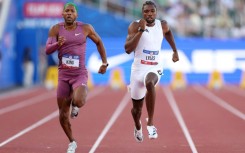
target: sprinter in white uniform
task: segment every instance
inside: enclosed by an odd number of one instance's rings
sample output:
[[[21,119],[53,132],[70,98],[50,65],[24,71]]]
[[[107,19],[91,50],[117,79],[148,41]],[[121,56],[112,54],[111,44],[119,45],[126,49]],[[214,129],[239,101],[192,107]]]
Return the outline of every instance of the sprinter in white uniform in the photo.
[[[134,132],[134,136],[137,142],[142,142],[143,138],[142,127],[140,119],[143,105],[144,98],[145,98],[148,115],[147,127],[148,133],[148,137],[151,139],[156,139],[158,136],[156,129],[154,125],[153,120],[155,101],[155,86],[160,80],[162,73],[163,66],[161,60],[160,62],[161,47],[164,36],[173,50],[173,55],[172,59],[174,63],[179,60],[178,54],[174,40],[173,36],[166,21],[161,21],[156,19],[157,9],[155,3],[151,1],[146,1],[142,7],[142,13],[143,19],[133,22],[129,25],[127,38],[126,40],[125,47],[126,53],[131,54],[129,53],[134,52],[134,59],[131,70],[131,74],[130,83],[129,87],[133,103],[133,107],[131,111],[134,121],[135,125]]]

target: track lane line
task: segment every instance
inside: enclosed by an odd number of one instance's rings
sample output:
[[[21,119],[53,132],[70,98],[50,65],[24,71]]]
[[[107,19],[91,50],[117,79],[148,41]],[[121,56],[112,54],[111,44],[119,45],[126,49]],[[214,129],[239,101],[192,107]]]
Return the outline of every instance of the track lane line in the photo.
[[[0,142],[0,147],[2,147],[8,143],[27,133],[32,130],[40,126],[54,118],[58,116],[58,110],[57,110],[54,112],[42,119],[30,126],[23,130],[11,137],[1,143]]]
[[[240,111],[231,105],[229,104],[225,101],[219,97],[212,93],[206,89],[202,87],[199,84],[198,86],[194,86],[194,88],[197,92],[211,100],[213,102],[222,107],[231,113],[240,118],[243,120],[245,120],[245,114]]]
[[[29,106],[30,105],[36,104],[37,103],[42,102],[47,99],[52,98],[56,96],[53,91],[52,93],[48,92],[48,93],[44,93],[44,94],[33,97],[26,100],[25,100],[18,102],[16,103],[18,104],[14,104],[10,106],[5,107],[0,109],[0,115],[2,115],[9,112],[25,107]]]
[[[116,109],[108,122],[104,128],[96,141],[93,145],[89,152],[90,153],[94,153],[105,136],[115,122],[124,109],[128,103],[130,99],[129,93],[127,91],[120,103]]]
[[[7,144],[23,135],[40,126],[51,120],[59,115],[59,110],[57,110],[55,111],[42,119],[28,127],[21,131],[4,141],[0,143],[0,148]],[[97,88],[90,93],[92,94],[89,94],[87,100],[89,100],[91,98],[96,96],[105,90],[105,88]]]
[[[164,93],[165,94],[169,104],[171,107],[178,122],[179,123],[182,130],[188,142],[188,144],[189,144],[192,151],[192,153],[198,153],[198,152],[193,141],[191,136],[185,123],[180,111],[172,93],[168,87],[164,87],[162,88]]]
[[[3,93],[0,93],[0,100],[12,97],[14,96],[15,97],[23,95],[27,93],[28,91],[28,93],[32,93],[37,91],[41,89],[40,87],[35,87],[31,88],[23,88],[17,89],[10,91],[7,92],[7,91]]]

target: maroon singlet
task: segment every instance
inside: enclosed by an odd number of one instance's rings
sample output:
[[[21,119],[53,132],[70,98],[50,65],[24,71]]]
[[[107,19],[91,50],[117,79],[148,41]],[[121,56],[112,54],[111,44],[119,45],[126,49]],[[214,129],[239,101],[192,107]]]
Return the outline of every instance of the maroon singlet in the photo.
[[[71,91],[71,87],[73,89],[79,86],[88,84],[87,83],[88,77],[87,70],[85,66],[86,42],[86,38],[83,33],[82,27],[80,26],[84,23],[78,22],[76,22],[77,26],[75,30],[69,30],[71,31],[66,30],[64,26],[64,22],[60,23],[59,24],[59,36],[63,36],[65,38],[65,42],[64,43],[58,50],[59,66],[58,65],[59,74],[59,78],[57,94],[58,97],[65,97],[69,96]]]

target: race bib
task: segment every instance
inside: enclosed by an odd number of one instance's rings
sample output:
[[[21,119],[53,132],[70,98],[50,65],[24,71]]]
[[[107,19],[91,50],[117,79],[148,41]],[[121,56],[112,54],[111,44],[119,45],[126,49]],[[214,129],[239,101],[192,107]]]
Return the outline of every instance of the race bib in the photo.
[[[159,51],[153,51],[147,50],[143,50],[144,55],[144,59],[141,60],[151,61],[155,61],[157,56],[159,55]]]
[[[63,67],[72,68],[78,68],[79,66],[79,56],[75,55],[66,55],[68,54],[62,56],[62,65]]]

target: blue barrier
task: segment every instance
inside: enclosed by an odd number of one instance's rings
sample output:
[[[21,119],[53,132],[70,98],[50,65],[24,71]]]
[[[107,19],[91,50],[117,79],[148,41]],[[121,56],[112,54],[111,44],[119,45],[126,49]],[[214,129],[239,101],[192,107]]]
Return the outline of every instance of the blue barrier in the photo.
[[[16,9],[16,5],[13,3],[10,7],[10,13],[9,13],[7,18],[12,20],[8,20],[8,23],[7,23],[3,32],[3,36],[1,40],[0,41],[0,50],[1,54],[0,65],[0,89],[3,88],[5,88],[16,85],[16,76],[19,75],[16,71],[15,67],[16,63],[16,54],[15,50],[16,40],[16,31],[14,30],[16,25],[17,19],[16,14],[12,11]]]
[[[243,44],[245,40],[219,40],[209,39],[211,40],[196,38],[176,39],[176,44],[179,51],[180,61],[174,64],[171,60],[172,52],[168,44],[164,40],[162,51],[163,56],[162,59],[164,67],[164,75],[159,83],[164,84],[169,84],[171,81],[173,72],[178,71],[183,72],[186,76],[186,80],[188,84],[194,84],[196,83],[207,84],[209,76],[212,71],[217,70],[223,74],[224,82],[226,83],[239,84],[241,79],[242,73],[245,68],[245,48]],[[131,65],[133,61],[133,53],[129,55],[125,53],[124,48],[125,38],[102,38],[107,52],[108,59],[109,65],[107,73],[103,75],[97,73],[98,70],[101,63],[101,61],[95,45],[89,38],[87,42],[86,61],[88,70],[90,71],[93,79],[93,84],[107,84],[111,81],[109,80],[111,71],[115,68],[119,68],[123,71],[124,75],[125,82],[129,84],[130,71]],[[11,81],[15,80],[22,80],[20,76],[13,74],[7,79]],[[4,69],[5,73],[9,73],[12,71],[15,72],[11,68],[7,69],[8,68]],[[55,54],[47,57],[54,58],[53,61],[57,58]],[[5,60],[4,63],[8,63],[7,66],[12,65],[10,61]],[[35,59],[36,63],[38,63],[38,59]],[[1,86],[3,85],[3,81],[1,81]],[[21,68],[21,65],[16,66]],[[4,82],[6,83],[6,77]],[[11,70],[10,72],[6,72],[10,70]],[[38,76],[38,72],[36,75]]]
[[[216,70],[223,74],[224,82],[227,83],[239,84],[241,78],[241,74],[245,67],[245,51],[244,40],[221,40],[213,39],[191,38],[176,38],[176,44],[179,51],[180,61],[174,64],[171,59],[172,52],[169,46],[166,41],[163,42],[162,49],[162,53],[163,55],[162,60],[164,68],[164,75],[159,83],[165,84],[169,84],[171,81],[173,72],[179,71],[186,75],[186,79],[188,84],[194,84],[196,83],[207,84],[209,77],[210,73]],[[130,72],[131,64],[133,61],[133,55],[128,55],[124,52],[124,48],[125,38],[104,38],[103,41],[107,50],[108,60],[110,64],[107,74],[103,75],[97,74],[97,70],[101,61],[99,60],[99,56],[96,49],[95,45],[90,41],[88,41],[87,46],[87,57],[86,55],[88,69],[92,72],[95,84],[105,84],[109,82],[108,78],[109,78],[110,71],[114,68],[119,67],[124,71],[126,83],[129,83]]]

